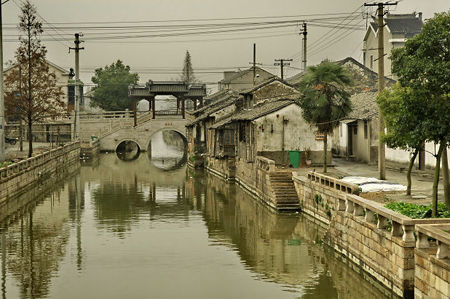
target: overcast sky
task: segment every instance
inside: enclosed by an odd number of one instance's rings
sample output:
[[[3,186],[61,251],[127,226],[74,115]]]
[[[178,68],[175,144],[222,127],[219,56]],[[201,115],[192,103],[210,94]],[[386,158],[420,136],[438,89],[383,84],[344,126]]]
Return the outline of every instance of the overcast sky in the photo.
[[[134,23],[140,25],[187,24],[186,19],[226,19],[217,21],[212,20],[195,23],[256,22],[270,20],[254,18],[229,20],[235,18],[281,16],[298,16],[299,24],[303,18],[310,19],[313,14],[349,13],[360,12],[344,21],[354,26],[361,26],[359,30],[346,28],[328,33],[332,29],[313,26],[308,26],[308,45],[313,45],[308,54],[308,65],[315,64],[326,58],[337,60],[351,56],[361,61],[361,50],[366,22],[363,18],[365,11],[363,5],[365,1],[357,0],[223,0],[43,0],[32,0],[40,16],[59,30],[46,30],[45,44],[48,49],[47,59],[65,68],[74,67],[74,52],[68,53],[68,47],[73,45],[72,39],[73,33],[85,31],[85,50],[80,54],[81,78],[84,82],[89,82],[95,68],[110,64],[119,58],[141,76],[141,83],[151,78],[155,80],[175,79],[179,77],[177,73],[182,67],[186,49],[191,53],[192,61],[197,78],[205,82],[216,82],[222,78],[221,69],[245,68],[249,66],[253,53],[253,43],[257,43],[257,60],[268,70],[279,75],[279,69],[273,66],[274,59],[283,58],[293,58],[292,68],[286,68],[287,77],[299,72],[301,64],[301,38],[298,26],[265,29],[267,30],[200,35],[193,35],[170,37],[110,40],[88,40],[96,32],[104,33],[105,29],[89,30],[79,27],[93,26],[93,24],[66,24],[81,22],[106,22],[101,26],[126,25],[109,22],[183,20],[178,22]],[[4,30],[4,61],[12,60],[17,46],[17,31],[10,29],[18,20],[20,0],[11,0],[2,6]],[[450,0],[403,0],[395,7],[390,7],[391,13],[402,13],[423,12],[424,19],[432,17],[435,12],[449,11],[450,7]],[[287,17],[274,20],[292,20],[297,18]],[[108,29],[111,34],[116,34],[117,30]],[[73,26],[69,29],[60,28],[64,26]],[[328,22],[341,22],[343,19]],[[374,9],[367,11],[373,14]],[[133,28],[126,31],[133,32]],[[68,41],[61,41],[64,37]]]

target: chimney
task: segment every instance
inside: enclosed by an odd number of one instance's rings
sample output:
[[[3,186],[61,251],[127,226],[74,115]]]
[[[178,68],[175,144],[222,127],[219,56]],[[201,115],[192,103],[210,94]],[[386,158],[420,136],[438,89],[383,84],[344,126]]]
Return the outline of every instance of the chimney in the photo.
[[[418,12],[418,17],[421,22],[422,22],[422,12]]]

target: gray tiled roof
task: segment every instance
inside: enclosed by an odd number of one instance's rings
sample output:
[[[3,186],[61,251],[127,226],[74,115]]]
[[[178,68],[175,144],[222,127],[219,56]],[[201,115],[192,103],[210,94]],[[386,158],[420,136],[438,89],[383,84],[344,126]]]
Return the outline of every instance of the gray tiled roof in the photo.
[[[250,72],[253,72],[253,67],[251,67],[251,68],[240,71],[226,79],[222,79],[219,83],[224,83],[226,84],[231,82],[231,81],[236,79]],[[255,67],[255,70],[259,72],[264,72],[268,74],[274,75],[267,71],[259,67]]]
[[[287,99],[280,99],[282,100],[264,102],[266,103],[260,105],[248,110],[243,110],[239,112],[221,120],[215,123],[211,128],[214,129],[218,128],[226,124],[236,121],[251,121],[261,117],[279,110],[285,107],[295,103],[293,100]]]
[[[345,119],[366,120],[374,119],[378,117],[378,107],[376,101],[377,92],[365,92],[361,93],[355,94],[351,96],[352,111],[350,113]]]
[[[201,112],[202,112],[196,119],[186,126],[191,126],[200,122],[210,117],[211,114],[216,112],[229,106],[235,103],[238,98],[239,97],[235,94],[230,94],[225,97],[219,101],[213,103],[213,104],[203,107]]]
[[[275,81],[278,81],[291,87],[292,87],[291,85],[277,77],[273,77],[271,78],[270,78],[251,88],[241,91],[240,94],[249,94],[271,83]]]
[[[423,24],[422,20],[414,14],[389,14],[383,19],[389,29],[393,34],[403,34],[407,38],[412,37],[420,33],[422,28]],[[379,30],[378,29],[377,23],[373,22],[371,24],[375,31]]]

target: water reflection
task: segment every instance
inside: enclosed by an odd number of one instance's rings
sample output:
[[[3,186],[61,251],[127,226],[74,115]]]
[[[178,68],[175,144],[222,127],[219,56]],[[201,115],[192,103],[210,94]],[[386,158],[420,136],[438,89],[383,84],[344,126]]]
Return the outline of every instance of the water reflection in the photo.
[[[151,139],[151,144],[148,153],[151,158],[151,163],[156,167],[165,170],[172,170],[181,167],[186,163],[187,159],[186,146],[186,142],[184,138],[177,131],[161,131],[154,134]]]
[[[284,290],[295,294],[295,298],[383,298],[384,295],[367,282],[362,280],[359,274],[350,269],[324,248],[321,241],[325,232],[320,224],[297,215],[290,215],[276,214],[251,197],[240,188],[233,185],[227,185],[221,180],[213,176],[207,176],[206,180],[204,213],[209,235],[213,245],[223,245],[232,247],[238,253],[244,264],[262,280],[281,284]],[[191,189],[194,193],[199,191],[191,178]],[[198,193],[192,197],[198,197]]]
[[[2,236],[2,298],[46,298],[50,293],[52,278],[59,272],[59,263],[65,255],[70,234],[69,219],[69,197],[78,202],[75,183],[77,178],[71,178],[67,184],[67,190],[63,185],[55,184],[54,180],[48,181],[43,187],[34,189],[17,200],[18,203],[25,203],[15,214],[15,218],[3,223]],[[44,192],[48,188],[53,189],[53,192]],[[12,285],[17,286],[11,290]],[[14,278],[14,283],[9,279]]]
[[[141,155],[133,161],[122,161],[115,154],[102,155],[95,163],[81,168],[80,174],[68,179],[62,184],[48,183],[54,186],[52,191],[34,197],[17,201],[28,203],[21,213],[8,221],[0,232],[2,263],[2,298],[139,298],[151,296],[157,298],[368,298],[385,298],[373,286],[363,280],[361,276],[323,247],[321,241],[325,231],[321,226],[299,215],[275,214],[235,185],[230,185],[212,176],[183,167],[168,172],[154,166],[147,155]]]

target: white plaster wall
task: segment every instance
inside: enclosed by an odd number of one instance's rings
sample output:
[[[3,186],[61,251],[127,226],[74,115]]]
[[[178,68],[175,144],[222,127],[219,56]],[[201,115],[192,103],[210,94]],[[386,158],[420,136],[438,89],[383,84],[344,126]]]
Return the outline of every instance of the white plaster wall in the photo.
[[[255,130],[257,141],[257,151],[280,151],[282,143],[282,125],[283,117],[289,120],[285,126],[285,150],[304,150],[308,148],[312,151],[319,151],[323,150],[323,142],[315,140],[314,132],[317,129],[313,126],[310,126],[302,117],[302,109],[294,103],[277,111],[255,120],[256,130]],[[331,138],[329,138],[330,142],[329,147],[331,150]],[[271,132],[271,125],[273,125],[273,132]],[[262,125],[264,128],[264,133],[262,130]]]
[[[67,75],[63,75],[63,73],[58,69],[49,64],[49,71],[54,73],[56,77],[58,87],[61,87],[63,94],[62,98],[64,103],[67,105],[68,103],[68,79],[69,79]]]
[[[411,156],[411,153],[407,151],[398,149],[386,148],[386,159],[391,161],[403,163],[408,163]],[[425,162],[426,166],[434,167],[436,162],[435,157],[430,153],[435,153],[438,151],[439,145],[430,142],[425,144],[425,151],[426,149],[425,158]],[[450,148],[447,148],[447,155],[449,161],[450,159]],[[418,165],[418,158],[416,158],[416,165]]]

